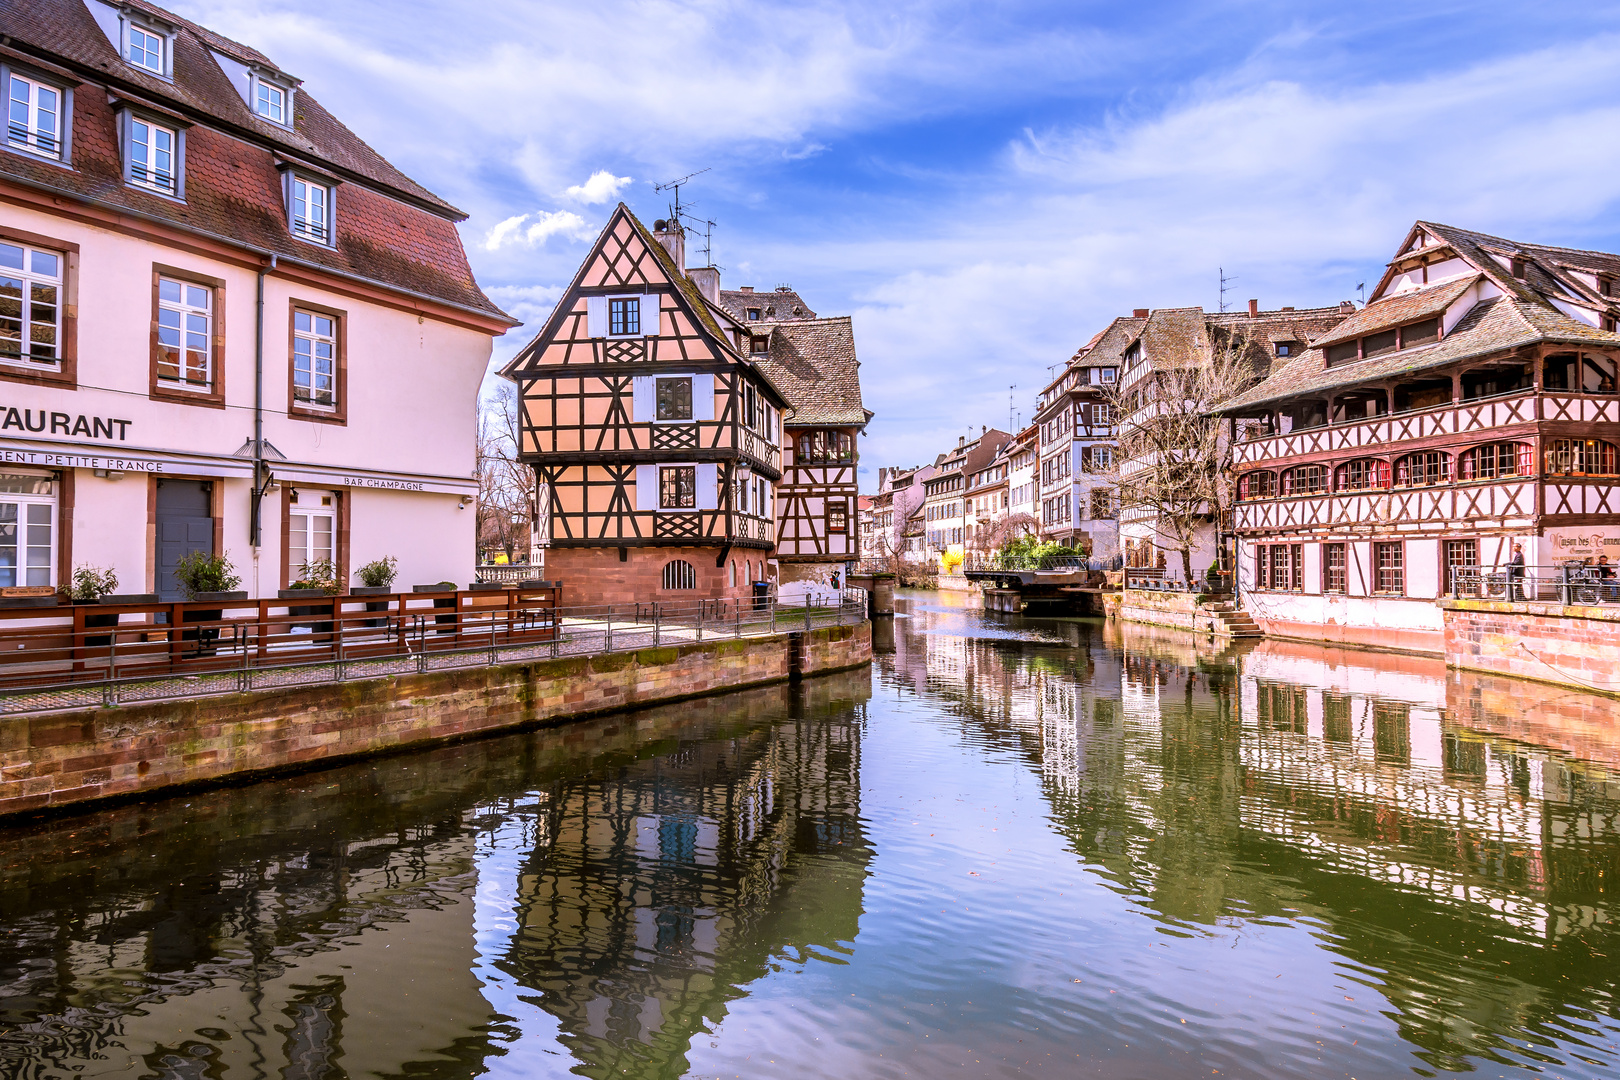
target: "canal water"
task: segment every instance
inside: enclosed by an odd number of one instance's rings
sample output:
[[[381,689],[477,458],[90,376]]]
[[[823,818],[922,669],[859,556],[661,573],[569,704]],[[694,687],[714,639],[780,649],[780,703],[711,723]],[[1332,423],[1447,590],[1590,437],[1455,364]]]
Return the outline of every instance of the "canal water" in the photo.
[[[592,1077],[1392,1077],[1468,1071],[1484,1076],[1619,1076],[1620,702],[1452,671],[1433,661],[1270,642],[1233,648],[1149,628],[980,614],[949,594],[906,594],[873,669],[0,832],[0,1077],[321,1078]]]

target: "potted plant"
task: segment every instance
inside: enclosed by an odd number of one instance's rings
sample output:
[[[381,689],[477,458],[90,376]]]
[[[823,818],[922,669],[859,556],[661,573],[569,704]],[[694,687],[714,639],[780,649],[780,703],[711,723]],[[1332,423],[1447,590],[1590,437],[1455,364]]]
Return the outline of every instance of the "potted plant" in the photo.
[[[191,602],[228,602],[246,600],[247,592],[236,590],[241,581],[229,559],[225,556],[194,549],[182,556],[174,571],[176,583]],[[211,654],[213,643],[218,640],[219,630],[216,626],[182,631],[182,639],[199,641],[198,655]],[[182,621],[187,623],[218,622],[223,616],[223,608],[190,610],[182,614]]]
[[[103,597],[112,594],[118,585],[118,578],[115,570],[86,565],[81,565],[75,569],[68,582],[60,586],[58,590],[69,602],[77,604],[98,604]],[[104,628],[118,625],[118,613],[106,612],[85,613],[82,624],[86,627]],[[87,646],[105,646],[111,643],[110,635],[87,636],[84,643]]]
[[[363,584],[350,589],[350,595],[377,596],[392,594],[394,580],[398,573],[397,559],[391,555],[371,561],[360,567],[355,574]],[[388,601],[367,601],[365,607],[368,612],[387,611],[390,605]],[[370,628],[385,625],[386,619],[367,619],[364,624]]]
[[[288,587],[278,591],[278,599],[313,599],[333,596],[341,590],[337,570],[332,560],[321,559],[306,562],[301,566],[297,578]],[[327,616],[333,615],[333,603],[329,601],[321,604],[290,605],[288,610],[290,617]],[[294,624],[296,629],[307,629],[316,634],[330,634],[333,625],[328,620],[318,623]]]
[[[413,591],[417,593],[453,593],[457,591],[456,585],[449,580],[431,584],[421,584],[413,586]],[[435,615],[436,633],[455,632],[456,614]],[[435,608],[455,608],[457,599],[453,596],[444,597],[436,597],[432,602]]]

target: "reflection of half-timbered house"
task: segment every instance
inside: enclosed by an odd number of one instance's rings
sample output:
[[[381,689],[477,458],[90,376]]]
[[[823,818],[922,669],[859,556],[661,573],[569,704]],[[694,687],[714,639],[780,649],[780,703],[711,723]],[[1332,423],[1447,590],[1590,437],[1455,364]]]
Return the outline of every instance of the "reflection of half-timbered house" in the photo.
[[[1233,450],[1240,483],[1235,525],[1241,541],[1240,575],[1255,617],[1268,631],[1440,651],[1443,619],[1435,600],[1448,592],[1453,574],[1507,567],[1516,541],[1530,566],[1620,552],[1620,494],[1616,458],[1620,437],[1620,401],[1616,395],[1616,358],[1620,356],[1620,255],[1525,244],[1419,221],[1410,231],[1366,306],[1232,404],[1240,437]]]
[[[719,321],[696,281],[684,271],[684,236],[678,224],[660,222],[655,234],[620,203],[539,335],[502,372],[520,385],[523,460],[535,466],[549,510],[541,515],[547,576],[582,586],[597,603],[743,595],[775,547],[774,489],[781,475],[780,410],[787,402]]]

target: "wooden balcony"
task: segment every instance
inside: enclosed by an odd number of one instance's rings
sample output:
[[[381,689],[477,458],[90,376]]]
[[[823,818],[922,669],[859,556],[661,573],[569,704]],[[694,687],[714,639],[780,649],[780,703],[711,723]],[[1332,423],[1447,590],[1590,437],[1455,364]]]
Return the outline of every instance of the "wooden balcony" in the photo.
[[[1241,533],[1317,529],[1330,530],[1361,525],[1387,526],[1486,519],[1527,522],[1536,515],[1536,489],[1542,481],[1529,477],[1518,477],[1502,482],[1458,482],[1425,487],[1370,490],[1263,499],[1238,503],[1234,510],[1235,530]]]
[[[1584,394],[1527,390],[1495,397],[1441,404],[1430,408],[1390,414],[1347,423],[1331,423],[1281,434],[1237,441],[1232,450],[1237,467],[1300,458],[1322,458],[1360,451],[1383,455],[1395,444],[1450,437],[1476,435],[1485,440],[1499,429],[1543,422],[1592,423],[1620,423],[1620,399],[1611,394]]]
[[[740,429],[741,435],[740,453],[779,475],[781,467],[781,448],[776,444],[745,427]]]

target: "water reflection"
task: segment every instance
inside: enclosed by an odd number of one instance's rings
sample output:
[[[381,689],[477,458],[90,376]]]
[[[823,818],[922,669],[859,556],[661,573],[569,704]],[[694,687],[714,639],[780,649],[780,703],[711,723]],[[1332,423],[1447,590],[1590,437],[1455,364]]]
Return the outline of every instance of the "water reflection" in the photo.
[[[1448,670],[1437,662],[1273,642],[1233,649],[1150,628],[984,615],[949,594],[910,594],[884,635],[876,669],[812,680],[0,833],[0,1076],[192,1078],[846,1076],[1394,1076],[1462,1070],[1600,1077],[1618,1073],[1614,891],[1620,868],[1620,702]]]

